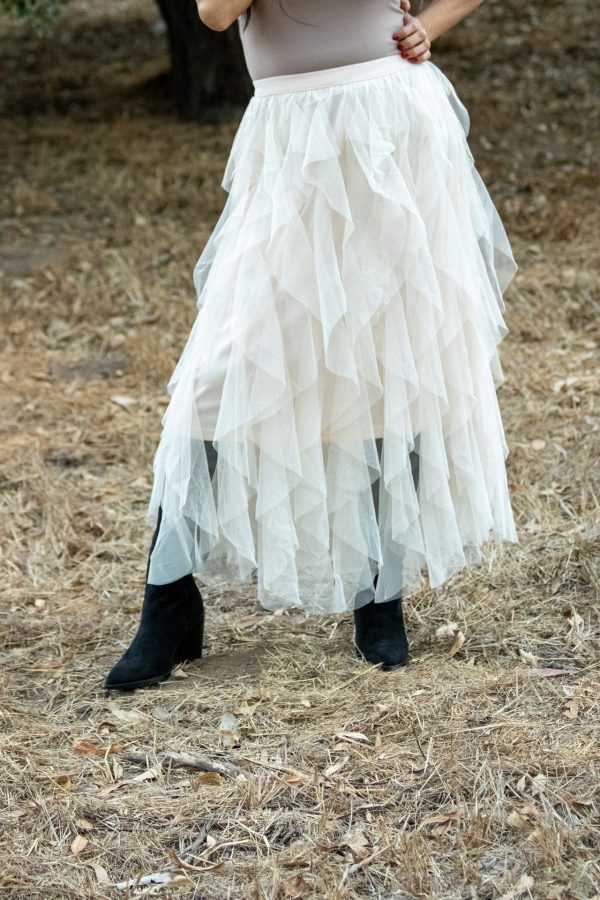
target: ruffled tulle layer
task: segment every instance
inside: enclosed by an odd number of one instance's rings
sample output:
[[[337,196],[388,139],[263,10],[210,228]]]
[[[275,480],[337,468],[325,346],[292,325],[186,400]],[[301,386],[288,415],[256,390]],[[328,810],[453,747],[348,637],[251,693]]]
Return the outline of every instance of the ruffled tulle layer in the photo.
[[[192,571],[207,584],[257,584],[259,602],[268,609],[297,606],[316,613],[343,611],[374,597],[377,602],[420,589],[425,573],[435,589],[465,565],[481,561],[486,541],[517,541],[506,478],[507,447],[495,392],[504,379],[496,347],[507,333],[502,296],[516,268],[502,224],[476,169],[466,139],[469,118],[447,78],[430,62],[369,80],[252,98],[236,133],[221,186],[229,193],[223,212],[195,268],[199,314],[169,385],[171,396],[155,461],[155,481],[148,515],[153,521],[162,506],[161,530],[150,561],[149,582],[163,584]]]

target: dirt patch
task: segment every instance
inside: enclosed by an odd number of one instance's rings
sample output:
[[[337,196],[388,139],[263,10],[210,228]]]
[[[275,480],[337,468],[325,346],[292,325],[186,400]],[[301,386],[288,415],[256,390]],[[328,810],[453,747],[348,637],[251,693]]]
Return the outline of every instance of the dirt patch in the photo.
[[[53,377],[67,381],[76,379],[89,380],[107,379],[123,375],[128,367],[128,359],[120,354],[108,354],[104,356],[87,358],[71,362],[59,364],[54,368],[52,373]]]

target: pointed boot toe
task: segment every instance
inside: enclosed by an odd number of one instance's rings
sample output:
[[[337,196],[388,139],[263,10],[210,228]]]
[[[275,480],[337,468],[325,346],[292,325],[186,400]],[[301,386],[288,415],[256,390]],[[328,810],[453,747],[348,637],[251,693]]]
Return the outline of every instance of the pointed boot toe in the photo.
[[[162,667],[157,662],[156,656],[149,660],[135,652],[131,654],[127,651],[110,671],[105,680],[105,688],[109,690],[120,690],[124,691],[133,690],[140,687],[158,684],[169,679],[173,667],[166,660],[163,666],[163,671],[156,671]]]

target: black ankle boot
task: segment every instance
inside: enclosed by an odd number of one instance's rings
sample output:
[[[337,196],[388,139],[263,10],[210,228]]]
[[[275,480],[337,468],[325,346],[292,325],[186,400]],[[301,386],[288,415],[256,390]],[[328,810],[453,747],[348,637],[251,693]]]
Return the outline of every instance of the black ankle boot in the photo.
[[[355,641],[358,652],[369,662],[376,664],[382,663],[383,670],[408,665],[408,643],[404,624],[401,599],[393,599],[388,601],[377,603],[373,601],[354,610],[355,630]]]
[[[204,614],[202,598],[192,575],[188,575],[175,582],[163,585],[146,585],[140,623],[136,634],[130,646],[107,676],[104,687],[115,690],[132,690],[139,687],[156,684],[167,680],[174,666],[181,662],[201,657],[203,636]]]

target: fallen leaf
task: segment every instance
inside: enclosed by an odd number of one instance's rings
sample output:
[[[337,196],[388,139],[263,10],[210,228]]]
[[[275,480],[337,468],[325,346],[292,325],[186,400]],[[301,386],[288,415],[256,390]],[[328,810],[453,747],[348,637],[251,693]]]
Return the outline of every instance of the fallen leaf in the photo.
[[[585,625],[585,619],[572,607],[567,614],[567,618],[569,621],[569,631],[567,638],[571,641],[578,643],[585,637],[586,630]]]
[[[553,383],[553,390],[555,393],[559,393],[565,389],[571,387],[578,382],[578,376],[568,376],[567,378],[558,380]]]
[[[128,396],[120,395],[115,395],[110,398],[111,402],[121,407],[122,408],[127,409],[136,403],[136,399]]]
[[[121,721],[127,723],[133,723],[148,722],[149,716],[135,709],[123,709],[114,701],[107,704],[107,705],[112,714]]]
[[[527,821],[515,810],[508,815],[506,819],[507,824],[513,828],[518,829],[522,829],[527,826]]]
[[[254,614],[255,615],[246,616],[239,619],[234,622],[234,627],[240,630],[250,629],[262,622],[266,620],[266,617]]]
[[[111,884],[111,882],[107,872],[105,868],[97,863],[90,863],[90,864],[94,871],[97,880],[99,884],[107,886]]]
[[[235,716],[231,713],[224,713],[219,724],[219,733],[221,741],[224,747],[232,748],[240,745],[240,738],[238,722]]]
[[[281,781],[289,785],[293,785],[300,784],[305,782],[305,777],[301,775],[291,773],[287,773],[282,776]]]
[[[91,755],[103,757],[110,753],[117,753],[121,751],[122,747],[116,744],[111,744],[105,747],[96,744],[86,739],[75,739],[73,742],[73,750],[80,755]]]
[[[124,786],[133,785],[144,782],[148,780],[155,780],[158,776],[158,771],[154,769],[150,768],[132,778],[123,780],[118,780],[114,783],[110,784],[99,792],[98,796],[103,798],[109,796]]]
[[[437,638],[440,639],[453,638],[459,629],[457,622],[450,622],[438,628],[435,633]]]
[[[218,785],[222,783],[222,779],[220,774],[216,772],[205,772],[193,779],[192,783],[192,787],[196,788],[205,785]]]
[[[564,798],[567,803],[577,808],[580,807],[593,807],[595,803],[595,798],[592,796],[588,797],[582,797],[578,798],[574,797],[566,797]]]
[[[94,826],[89,820],[83,818],[75,819],[75,825],[79,831],[89,832],[93,830]]]
[[[288,869],[305,868],[310,868],[311,864],[309,860],[303,855],[299,855],[299,856],[278,861],[282,868]]]
[[[61,657],[52,657],[48,659],[30,667],[28,671],[57,671],[64,667],[65,663],[65,659]]]
[[[458,810],[452,810],[442,813],[431,815],[422,820],[419,826],[419,830],[427,825],[442,824],[458,821],[461,817]]]
[[[548,668],[532,668],[528,669],[518,668],[517,673],[524,677],[538,677],[542,678],[564,676],[574,674],[572,671],[564,669]]]
[[[514,889],[503,895],[499,900],[515,900],[521,893],[529,892],[534,885],[534,879],[530,876],[526,874],[522,875]]]
[[[339,762],[331,765],[323,772],[323,776],[327,778],[332,776],[341,770],[349,760],[350,756],[346,756]]]
[[[519,654],[522,660],[528,663],[533,667],[537,666],[538,659],[535,655],[528,651],[524,650],[521,647],[519,650]]]
[[[566,708],[563,715],[569,719],[577,719],[579,713],[580,707],[580,703],[577,699],[572,699],[566,703]]]
[[[526,804],[522,806],[520,811],[523,816],[528,818],[532,822],[534,822],[540,818],[541,813],[538,807],[531,804]]]
[[[182,859],[172,850],[167,850],[167,853],[170,859],[180,868],[187,872],[188,871],[196,873],[204,873],[217,870],[224,866],[224,862],[222,861],[202,866],[195,865]]]
[[[184,668],[180,667],[176,667],[171,673],[172,677],[180,679],[185,679],[189,678],[189,674]]]
[[[460,651],[463,646],[465,642],[465,636],[463,632],[459,630],[455,636],[454,640],[449,652],[449,656],[452,657],[456,655]]]
[[[123,785],[129,785],[138,783],[150,780],[155,780],[158,776],[158,772],[155,768],[150,768],[129,779],[127,779],[122,782]]]
[[[369,738],[364,734],[360,732],[342,732],[334,735],[336,739],[343,740],[353,742],[370,742]]]
[[[540,773],[532,779],[532,792],[534,795],[542,793],[546,788],[547,782],[547,778],[544,774]]]
[[[534,843],[538,842],[543,835],[543,831],[539,828],[535,828],[527,837],[526,839],[528,843]]]
[[[133,888],[137,888],[141,886],[156,885],[174,885],[188,883],[189,885],[190,879],[184,875],[175,875],[170,872],[164,872],[162,873],[154,873],[125,881],[115,883],[113,886],[118,889],[129,891]]]
[[[77,855],[83,851],[89,842],[87,838],[83,836],[78,834],[74,839],[71,844],[70,848],[73,855]]]
[[[52,779],[55,784],[64,791],[68,791],[72,790],[73,785],[71,779],[69,775],[59,775]]]
[[[73,743],[73,748],[76,753],[81,754],[100,755],[104,755],[104,753],[99,747],[84,739],[75,739]]]
[[[351,852],[355,860],[364,860],[369,854],[369,849],[368,851],[369,842],[364,832],[358,831],[353,834],[340,845],[343,848],[348,848]]]
[[[27,808],[14,808],[10,809],[3,809],[3,815],[11,819],[18,819],[27,816],[31,815],[31,810]]]
[[[99,792],[97,796],[100,798],[104,798],[109,796],[113,793],[117,791],[122,786],[123,782],[119,782],[114,783],[110,784]]]
[[[114,723],[106,721],[102,721],[98,726],[98,731],[104,733],[111,733],[116,731],[117,727]]]
[[[290,900],[297,900],[306,896],[311,892],[311,887],[300,873],[296,877],[289,881],[282,881],[281,886],[282,892],[281,896]]]

